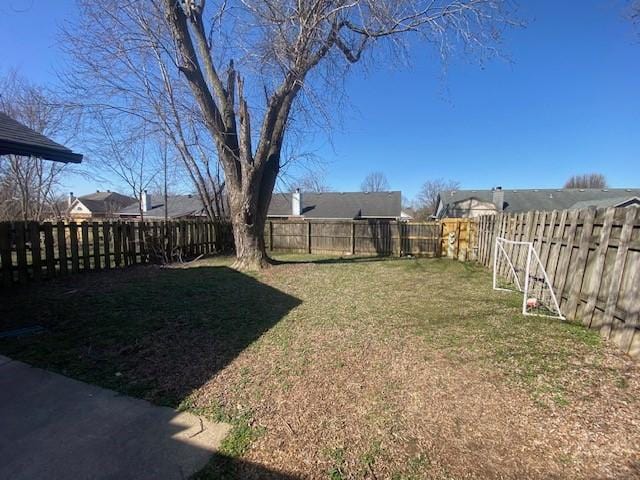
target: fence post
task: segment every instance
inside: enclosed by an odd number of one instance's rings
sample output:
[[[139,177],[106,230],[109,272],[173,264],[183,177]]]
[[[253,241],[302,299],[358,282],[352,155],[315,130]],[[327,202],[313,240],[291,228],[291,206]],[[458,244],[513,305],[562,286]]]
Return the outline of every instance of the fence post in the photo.
[[[310,219],[307,223],[307,249],[307,253],[310,254],[312,253],[312,247],[311,226],[311,222]]]
[[[356,250],[355,236],[356,226],[356,222],[355,220],[351,220],[351,254],[355,256]]]
[[[273,251],[274,246],[273,245],[273,222],[271,219],[269,222],[269,245],[270,251]]]

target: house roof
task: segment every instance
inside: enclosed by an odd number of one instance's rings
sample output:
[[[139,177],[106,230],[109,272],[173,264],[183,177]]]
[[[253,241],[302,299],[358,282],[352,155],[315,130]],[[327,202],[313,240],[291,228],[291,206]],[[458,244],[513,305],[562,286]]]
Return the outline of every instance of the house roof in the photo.
[[[603,208],[623,206],[627,204],[640,204],[640,197],[632,195],[630,196],[609,198],[590,200],[579,201],[572,205],[571,209],[585,209],[591,207],[599,208]]]
[[[627,199],[631,197],[640,196],[640,189],[522,189],[515,190],[503,189],[504,195],[504,212],[521,212],[533,210],[547,211],[577,208],[573,206],[578,204],[578,208],[586,208],[590,206],[608,206],[613,199]],[[453,208],[453,204],[472,198],[485,202],[493,202],[493,190],[449,190],[438,193],[442,206],[438,213],[438,217],[446,216],[449,209]]]
[[[384,217],[395,218],[401,216],[401,192],[380,192],[370,193],[354,192],[302,193],[303,216],[307,218],[340,219],[367,218],[372,217],[377,218]],[[179,218],[189,216],[204,216],[204,210],[200,197],[193,195],[178,195],[168,197],[168,218]],[[292,215],[291,193],[274,193],[272,199],[268,213],[270,217],[287,217]],[[156,218],[163,219],[165,215],[165,208],[163,196],[151,196],[151,208],[144,214],[146,218]],[[134,204],[122,209],[118,213],[122,216],[135,216],[139,215],[138,205]]]
[[[126,206],[132,206],[137,209],[137,201],[135,198],[126,196],[115,192],[106,191],[108,192],[97,192],[79,197],[75,200],[79,201],[94,214],[99,213],[105,213],[114,212]],[[72,209],[74,204],[73,203],[71,207]]]
[[[25,156],[32,156],[65,163],[80,163],[82,160],[82,155],[73,152],[68,148],[35,131],[10,117],[7,114],[0,112],[0,155],[4,155],[11,154]]]
[[[167,206],[164,205],[164,196],[151,195],[151,207],[144,214],[146,218],[152,218],[165,219],[165,210],[170,218],[178,218],[192,216],[204,216],[204,208],[202,202],[198,196],[192,195],[174,195],[168,197]],[[120,210],[118,214],[122,216],[135,216],[139,215],[139,208],[136,203]]]
[[[401,191],[392,191],[390,192],[334,192],[312,193],[302,192],[302,214],[305,218],[330,219],[379,218],[387,217],[392,218],[401,217]],[[292,216],[292,193],[274,193],[271,202],[268,212],[268,216],[275,217],[285,217]]]

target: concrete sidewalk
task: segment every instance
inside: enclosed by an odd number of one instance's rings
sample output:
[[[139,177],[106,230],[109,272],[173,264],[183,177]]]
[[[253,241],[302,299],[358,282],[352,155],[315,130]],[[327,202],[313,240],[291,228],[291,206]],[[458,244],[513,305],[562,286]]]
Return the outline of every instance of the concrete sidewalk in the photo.
[[[204,466],[229,430],[229,425],[212,423],[188,413],[181,413],[78,381],[0,356],[0,478],[15,479],[180,479],[188,477]]]

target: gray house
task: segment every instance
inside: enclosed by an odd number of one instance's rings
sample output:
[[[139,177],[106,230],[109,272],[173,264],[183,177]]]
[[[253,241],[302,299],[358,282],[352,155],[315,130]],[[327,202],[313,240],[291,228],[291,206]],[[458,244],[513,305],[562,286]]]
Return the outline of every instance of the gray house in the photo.
[[[268,218],[290,219],[343,220],[363,219],[380,220],[398,220],[402,218],[401,205],[401,191],[379,192],[331,192],[313,193],[301,192],[299,189],[292,193],[274,193],[271,202],[268,212]]]
[[[98,191],[94,193],[78,197],[74,197],[73,192],[69,193],[67,215],[74,220],[82,220],[108,218],[117,216],[117,212],[124,207],[132,205],[136,207],[138,203],[136,199],[119,193],[108,191]]]
[[[508,190],[497,187],[490,190],[452,190],[440,192],[438,196],[438,206],[435,214],[436,218],[445,218],[474,217],[502,212],[514,213],[534,210],[547,211],[553,210],[615,207],[640,206],[640,189],[524,189]]]
[[[182,219],[205,218],[206,214],[203,204],[198,195],[174,195],[168,196],[166,204],[163,195],[150,195],[145,192],[142,197],[142,209],[145,220],[164,220],[165,217],[171,220]],[[140,204],[136,203],[120,210],[117,215],[124,219],[138,220],[140,216]]]
[[[274,193],[271,202],[268,212],[268,218],[275,219],[307,219],[348,220],[357,219],[386,220],[403,219],[401,208],[401,191],[368,193],[358,192],[344,192],[304,193],[298,190],[292,193]],[[205,209],[198,195],[182,195],[170,196],[166,206],[162,196],[143,195],[142,207],[145,219],[156,220],[164,220],[166,211],[168,219],[202,218],[206,216]],[[118,215],[124,219],[138,219],[140,215],[138,203],[119,210]]]

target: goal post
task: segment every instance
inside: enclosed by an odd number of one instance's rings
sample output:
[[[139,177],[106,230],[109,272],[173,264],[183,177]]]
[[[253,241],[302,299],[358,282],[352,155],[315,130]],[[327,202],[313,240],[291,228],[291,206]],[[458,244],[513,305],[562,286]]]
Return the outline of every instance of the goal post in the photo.
[[[522,307],[522,315],[531,315],[565,319],[561,312],[558,301],[548,275],[532,242],[511,240],[497,236],[494,247],[493,270],[493,290],[521,292],[523,294]]]

